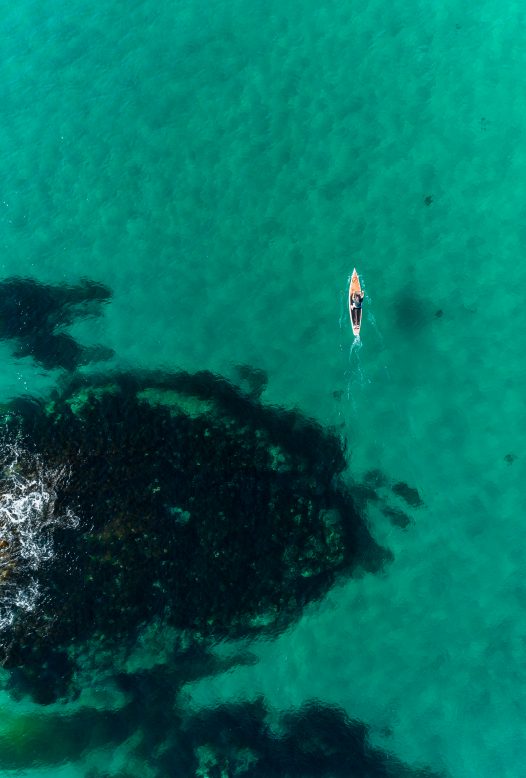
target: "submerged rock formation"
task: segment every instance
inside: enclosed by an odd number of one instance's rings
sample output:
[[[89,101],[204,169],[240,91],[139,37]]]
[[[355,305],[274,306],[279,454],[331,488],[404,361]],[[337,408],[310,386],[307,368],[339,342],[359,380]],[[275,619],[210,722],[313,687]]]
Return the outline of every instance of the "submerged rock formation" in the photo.
[[[54,713],[44,716],[27,713],[17,728],[4,721],[0,738],[0,764],[4,770],[24,770],[34,767],[31,754],[38,753],[40,766],[49,769],[68,761],[80,760],[90,748],[117,748],[127,741],[129,764],[134,765],[131,771],[117,774],[131,777],[146,773],[155,777],[202,778],[439,778],[439,773],[429,768],[408,766],[386,749],[372,745],[369,728],[361,722],[350,719],[341,708],[318,701],[308,702],[300,708],[279,716],[265,704],[264,699],[226,704],[193,712],[184,712],[168,690],[173,689],[173,679],[160,670],[127,675],[120,680],[128,701],[123,706],[109,710],[83,708],[67,716]],[[107,778],[111,774],[102,767],[90,769],[88,778]]]
[[[61,368],[72,370],[91,361],[107,360],[113,356],[112,350],[102,346],[86,347],[81,345],[69,334],[63,332],[62,328],[73,323],[77,319],[100,315],[102,307],[111,299],[111,290],[103,284],[83,278],[78,284],[43,284],[31,278],[15,278],[0,280],[0,339],[13,342],[15,357],[31,357],[46,369]]]
[[[372,539],[340,477],[346,463],[340,439],[297,412],[266,407],[209,373],[149,373],[104,376],[94,380],[75,378],[47,404],[22,400],[7,409],[7,434],[40,456],[51,473],[67,468],[68,477],[56,481],[52,509],[54,516],[76,516],[75,528],[64,522],[53,528],[53,554],[38,568],[39,607],[17,612],[3,635],[6,667],[19,669],[14,676],[44,703],[66,693],[75,667],[75,652],[83,641],[101,641],[106,645],[131,645],[141,627],[158,618],[196,641],[255,634],[262,630],[280,630],[297,617],[305,603],[324,594],[339,575],[379,567],[389,556]],[[31,471],[31,456],[20,466]]]
[[[283,715],[279,722],[279,733],[273,732],[268,723],[269,712],[261,699],[251,703],[231,704],[198,713],[183,723],[183,732],[186,737],[186,748],[190,751],[188,777],[217,778],[224,776],[244,776],[252,778],[374,778],[439,778],[438,773],[427,769],[411,768],[388,752],[371,746],[368,727],[360,722],[350,720],[341,708],[317,702],[306,704],[300,709]],[[173,749],[167,751],[160,760],[160,775],[170,774],[177,766],[177,751]]]

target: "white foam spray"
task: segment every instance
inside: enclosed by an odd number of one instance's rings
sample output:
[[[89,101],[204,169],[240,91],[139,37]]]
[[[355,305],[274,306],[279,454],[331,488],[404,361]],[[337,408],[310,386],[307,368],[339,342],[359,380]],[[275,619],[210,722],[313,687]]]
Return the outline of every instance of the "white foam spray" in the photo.
[[[53,532],[57,527],[74,527],[78,525],[78,519],[70,509],[62,513],[56,510],[57,487],[67,481],[69,473],[67,467],[55,468],[46,467],[41,458],[28,452],[19,442],[0,441],[0,632],[12,624],[18,614],[34,610],[41,596],[37,573],[41,565],[52,558],[54,553]]]

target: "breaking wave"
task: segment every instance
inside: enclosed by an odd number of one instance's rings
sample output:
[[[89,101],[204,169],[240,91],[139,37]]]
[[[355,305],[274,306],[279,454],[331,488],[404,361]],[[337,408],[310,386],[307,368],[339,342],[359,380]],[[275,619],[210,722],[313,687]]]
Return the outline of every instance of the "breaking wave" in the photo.
[[[3,439],[0,443],[0,633],[12,624],[19,614],[33,611],[42,596],[37,573],[42,564],[52,559],[54,552],[53,533],[59,527],[77,527],[78,519],[71,510],[57,511],[57,488],[66,482],[69,476],[68,467],[55,468],[47,467],[38,455],[29,453],[19,442],[7,442]]]

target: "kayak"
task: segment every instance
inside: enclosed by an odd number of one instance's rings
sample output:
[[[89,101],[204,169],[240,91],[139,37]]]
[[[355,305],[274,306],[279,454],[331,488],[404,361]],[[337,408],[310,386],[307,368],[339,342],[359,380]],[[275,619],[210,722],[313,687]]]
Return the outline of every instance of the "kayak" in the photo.
[[[352,302],[352,295],[356,292],[362,292],[359,279],[356,269],[354,269],[351,277],[349,289],[349,312],[354,335],[359,337],[362,317],[362,308],[356,308]]]

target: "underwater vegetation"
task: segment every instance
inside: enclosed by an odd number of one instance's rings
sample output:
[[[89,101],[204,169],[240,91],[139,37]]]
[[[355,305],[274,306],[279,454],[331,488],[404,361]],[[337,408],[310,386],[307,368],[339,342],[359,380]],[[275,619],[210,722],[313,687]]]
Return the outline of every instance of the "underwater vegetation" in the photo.
[[[121,679],[130,697],[126,718],[130,723],[138,719],[133,707],[146,696],[152,701],[151,720],[141,718],[143,736],[135,754],[151,765],[159,776],[177,774],[185,777],[219,778],[223,776],[246,776],[256,778],[437,778],[437,773],[427,769],[414,769],[407,766],[387,751],[372,746],[367,726],[348,717],[341,708],[318,701],[312,701],[282,715],[270,725],[271,712],[262,699],[225,704],[192,713],[184,712],[177,704],[168,717],[162,674],[138,673]]]
[[[74,285],[52,285],[25,278],[11,278],[0,281],[0,339],[14,341],[14,355],[19,358],[30,356],[45,369],[64,368],[70,371],[87,362],[109,359],[113,354],[112,350],[101,346],[87,348],[78,344],[72,336],[61,331],[62,327],[72,324],[78,318],[100,315],[102,305],[110,300],[111,292],[105,285],[85,279]]]
[[[205,652],[183,654],[183,667],[176,672],[162,667],[119,675],[115,681],[125,700],[121,706],[108,710],[82,708],[69,712],[68,716],[53,713],[23,715],[11,723],[5,721],[0,738],[0,768],[22,770],[28,766],[28,752],[38,754],[37,765],[47,767],[79,759],[94,748],[113,748],[134,736],[129,756],[135,769],[130,775],[141,774],[140,765],[147,765],[148,774],[160,777],[175,775],[184,778],[232,778],[236,776],[259,778],[438,778],[438,774],[430,769],[409,767],[386,750],[371,745],[369,728],[361,722],[351,719],[338,707],[314,700],[276,717],[261,698],[221,705],[192,712],[184,709],[178,701],[178,693],[185,676],[194,678],[210,671]],[[108,778],[112,773],[94,768],[87,774],[92,778]]]
[[[224,705],[212,710],[202,711],[182,724],[186,741],[192,749],[191,769],[187,774],[213,778],[224,776],[244,775],[253,778],[316,778],[321,775],[330,778],[431,778],[437,775],[429,770],[414,769],[405,765],[388,752],[372,747],[369,741],[368,728],[360,722],[350,720],[340,708],[317,702],[309,703],[298,710],[284,714],[279,722],[279,731],[274,733],[268,724],[268,711],[261,699],[254,702]],[[167,775],[176,768],[177,760],[173,751],[168,750],[163,756],[160,775]]]
[[[29,693],[42,704],[73,693],[77,658],[85,641],[108,647],[132,645],[142,627],[156,619],[181,632],[184,645],[282,630],[297,618],[305,604],[323,595],[339,576],[380,568],[391,556],[373,540],[341,476],[347,462],[340,438],[297,412],[268,407],[210,373],[175,373],[147,372],[71,378],[47,403],[21,399],[7,407],[7,436],[32,453],[17,459],[18,478],[36,479],[34,461],[44,461],[46,473],[68,472],[52,484],[53,500],[46,510],[58,517],[75,516],[75,523],[60,521],[52,529],[53,554],[43,558],[34,575],[41,595],[37,607],[16,609],[2,636],[5,666],[12,670],[13,693]]]

